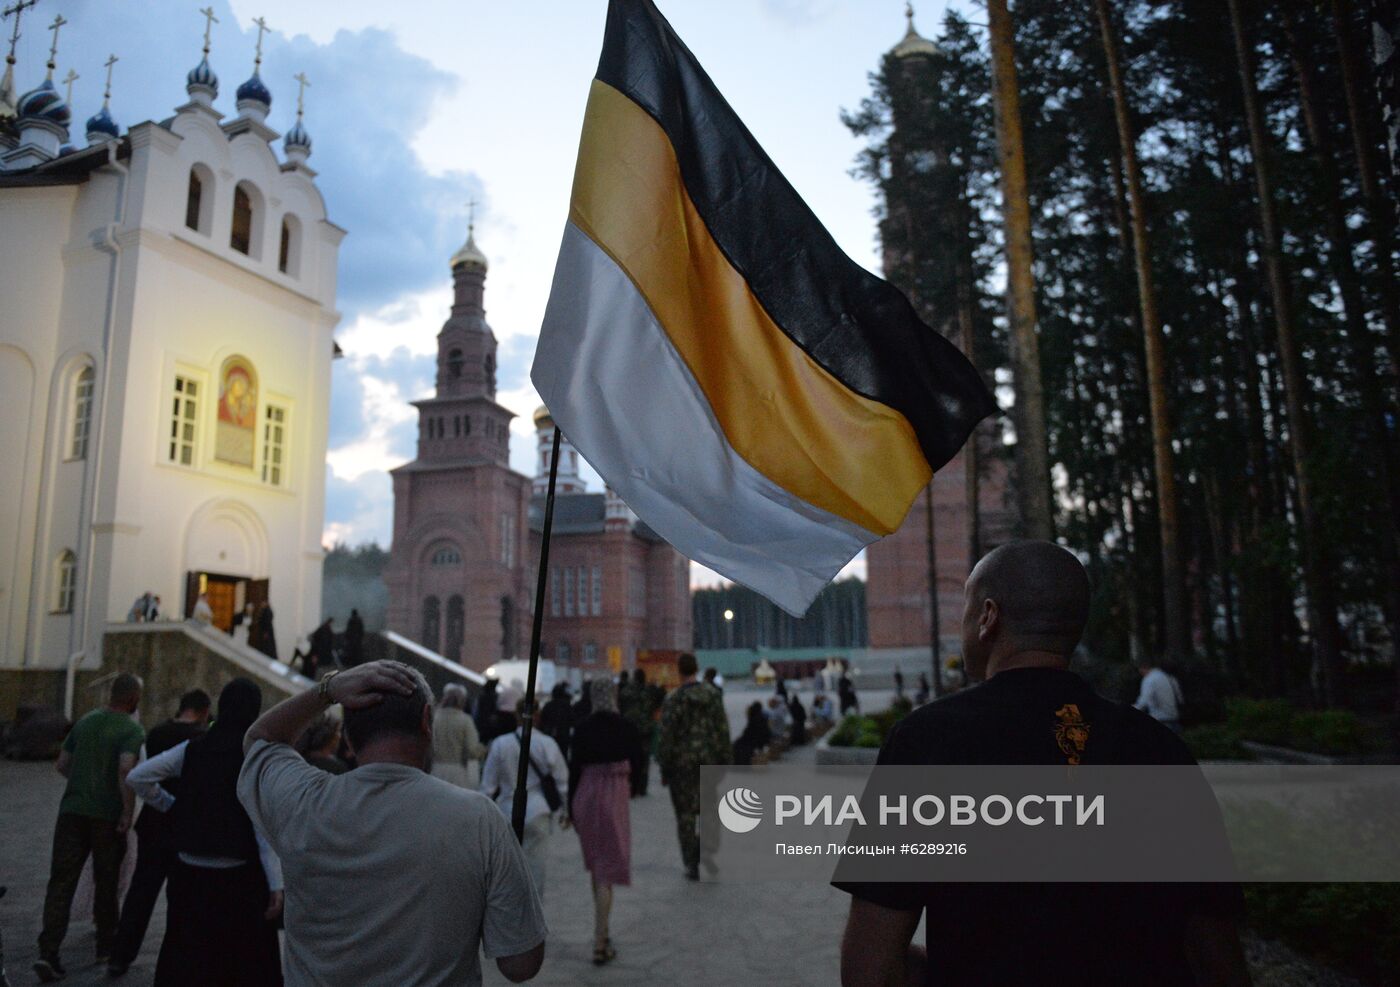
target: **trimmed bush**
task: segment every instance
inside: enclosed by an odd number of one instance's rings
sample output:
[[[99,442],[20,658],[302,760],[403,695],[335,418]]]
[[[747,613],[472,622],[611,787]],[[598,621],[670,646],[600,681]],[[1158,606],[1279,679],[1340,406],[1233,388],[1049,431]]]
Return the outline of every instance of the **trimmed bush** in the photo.
[[[1296,711],[1286,700],[1278,699],[1251,700],[1247,699],[1231,699],[1226,702],[1226,726],[1242,739],[1278,746],[1288,746],[1291,738],[1291,723]]]
[[[844,717],[831,733],[830,744],[834,746],[854,746],[858,737],[867,732],[878,732],[878,725],[872,718],[853,714]]]
[[[1362,754],[1367,747],[1365,732],[1359,719],[1351,712],[1331,710],[1314,712],[1300,712],[1294,716],[1291,724],[1289,745],[1297,749],[1328,755],[1347,756]]]
[[[1400,986],[1400,885],[1367,883],[1323,884],[1295,884],[1272,883],[1245,885],[1249,924],[1266,937],[1281,938],[1298,951],[1351,973],[1372,984]]]
[[[1194,757],[1198,760],[1253,760],[1252,756],[1242,747],[1239,735],[1224,724],[1213,724],[1189,728],[1184,731],[1183,738]]]
[[[896,723],[909,714],[913,707],[909,699],[897,699],[889,708],[870,715],[847,715],[833,731],[829,743],[833,746],[880,748]]]

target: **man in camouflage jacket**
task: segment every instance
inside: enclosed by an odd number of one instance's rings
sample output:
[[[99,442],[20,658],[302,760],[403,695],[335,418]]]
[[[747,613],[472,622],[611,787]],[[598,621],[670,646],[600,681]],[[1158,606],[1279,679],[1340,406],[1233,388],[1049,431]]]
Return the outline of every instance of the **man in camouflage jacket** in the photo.
[[[658,752],[662,783],[668,786],[676,816],[680,847],[687,877],[698,881],[701,852],[701,833],[697,831],[700,811],[700,766],[731,764],[732,756],[728,721],[719,689],[696,680],[697,664],[694,654],[684,653],[677,659],[681,685],[668,696],[663,706]],[[713,830],[707,826],[705,834],[707,838]]]

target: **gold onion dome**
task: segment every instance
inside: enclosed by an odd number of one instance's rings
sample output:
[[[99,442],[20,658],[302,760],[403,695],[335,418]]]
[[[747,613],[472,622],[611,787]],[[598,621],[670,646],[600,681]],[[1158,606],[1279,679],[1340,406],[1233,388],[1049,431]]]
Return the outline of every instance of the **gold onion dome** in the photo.
[[[485,272],[489,265],[486,257],[476,244],[474,240],[474,223],[469,228],[469,233],[466,243],[451,257],[450,266],[454,269],[460,265],[464,265]]]
[[[935,56],[938,51],[936,45],[931,41],[918,34],[914,26],[912,3],[906,3],[907,32],[903,39],[892,49],[891,54],[898,58],[903,58],[915,55]]]

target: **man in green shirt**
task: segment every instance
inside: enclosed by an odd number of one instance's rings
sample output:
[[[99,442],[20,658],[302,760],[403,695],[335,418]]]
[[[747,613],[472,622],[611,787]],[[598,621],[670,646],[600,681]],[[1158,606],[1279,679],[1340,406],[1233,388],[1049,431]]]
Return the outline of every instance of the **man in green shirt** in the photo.
[[[118,919],[117,885],[118,875],[135,806],[135,794],[125,784],[126,775],[135,766],[145,734],[133,717],[141,699],[142,683],[138,677],[123,672],[112,681],[108,704],[87,714],[73,727],[64,743],[55,768],[68,779],[55,826],[50,879],[47,888],[35,973],[47,984],[66,975],[58,954],[67,929],[72,900],[89,853],[93,856],[95,893],[94,916],[97,927],[97,961],[104,964],[110,956]]]

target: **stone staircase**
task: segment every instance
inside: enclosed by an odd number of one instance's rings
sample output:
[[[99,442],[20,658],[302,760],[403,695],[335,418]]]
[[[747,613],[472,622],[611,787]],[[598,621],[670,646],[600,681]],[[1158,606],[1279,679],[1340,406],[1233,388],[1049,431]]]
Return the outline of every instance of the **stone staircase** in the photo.
[[[441,697],[444,686],[455,683],[464,686],[473,700],[486,682],[486,676],[465,667],[395,632],[386,630],[378,634],[366,634],[364,653],[366,660],[389,659],[400,661],[416,669],[423,674],[432,688],[435,697]]]
[[[145,684],[140,713],[142,723],[149,728],[174,714],[180,696],[191,689],[202,688],[216,700],[223,686],[236,677],[248,677],[263,689],[263,710],[313,684],[281,661],[275,661],[217,629],[190,622],[159,622],[147,624],[110,624],[104,632],[102,664],[96,672],[85,671],[74,690],[71,713],[74,720],[103,703],[111,678],[122,671],[140,675]]]

